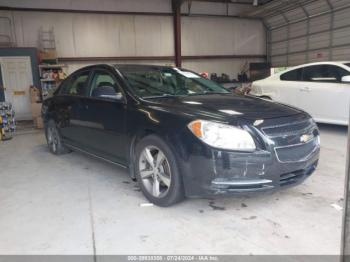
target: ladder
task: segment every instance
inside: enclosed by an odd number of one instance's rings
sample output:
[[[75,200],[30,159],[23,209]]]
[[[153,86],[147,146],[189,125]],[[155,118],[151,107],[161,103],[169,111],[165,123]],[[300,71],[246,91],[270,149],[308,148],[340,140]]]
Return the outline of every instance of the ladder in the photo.
[[[50,30],[46,31],[41,27],[40,26],[39,33],[39,48],[43,51],[52,51],[56,50],[56,47],[55,38],[53,26]]]
[[[14,32],[12,32],[12,21],[9,17],[5,16],[0,16],[0,29],[1,27],[0,36],[0,47],[14,47],[15,45],[15,41],[14,43],[13,38]]]

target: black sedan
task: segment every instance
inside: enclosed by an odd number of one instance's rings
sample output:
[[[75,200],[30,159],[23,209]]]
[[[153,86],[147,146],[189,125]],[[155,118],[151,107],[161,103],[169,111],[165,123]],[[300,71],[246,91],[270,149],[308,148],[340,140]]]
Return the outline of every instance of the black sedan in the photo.
[[[255,192],[271,191],[300,183],[313,173],[317,165],[320,150],[319,131],[313,119],[305,112],[288,106],[257,98],[232,94],[221,86],[190,71],[178,68],[146,65],[95,65],[83,68],[70,75],[60,86],[52,97],[44,101],[42,111],[49,150],[56,155],[75,150],[89,154],[127,168],[132,179],[137,180],[146,198],[153,203],[160,206],[168,206],[180,201],[185,197],[198,197],[229,194],[244,194]]]

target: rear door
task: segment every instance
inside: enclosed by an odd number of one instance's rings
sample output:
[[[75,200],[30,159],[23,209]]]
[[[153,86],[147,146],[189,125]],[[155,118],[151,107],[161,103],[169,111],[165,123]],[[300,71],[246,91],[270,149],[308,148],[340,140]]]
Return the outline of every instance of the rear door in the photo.
[[[109,160],[122,164],[126,164],[126,143],[127,139],[126,134],[126,102],[124,94],[116,76],[108,70],[100,69],[95,70],[91,79],[89,91],[86,99],[83,99],[84,109],[81,119],[83,126],[83,132],[86,140],[86,144],[90,152]]]
[[[272,99],[275,100],[279,102],[291,105],[303,109],[299,99],[300,91],[300,83],[302,75],[302,69],[296,69],[292,70],[282,74],[279,81],[273,81],[272,85],[273,85],[272,89],[276,90],[276,97]]]
[[[60,90],[59,94],[55,97],[55,101],[57,116],[57,121],[59,125],[60,129],[61,135],[64,141],[69,144],[80,148],[84,148],[86,137],[83,131],[83,123],[81,118],[83,113],[85,109],[83,102],[84,98],[88,95],[88,86],[90,75],[89,69],[84,71],[80,71],[74,74],[65,82]]]
[[[299,100],[302,105],[302,108],[313,116],[317,120],[322,122],[337,123],[347,123],[348,118],[350,95],[350,85],[346,83],[341,82],[342,77],[350,74],[347,70],[335,65],[321,64],[323,65],[317,65],[305,67],[303,70],[303,81],[301,82],[300,91],[301,91]]]

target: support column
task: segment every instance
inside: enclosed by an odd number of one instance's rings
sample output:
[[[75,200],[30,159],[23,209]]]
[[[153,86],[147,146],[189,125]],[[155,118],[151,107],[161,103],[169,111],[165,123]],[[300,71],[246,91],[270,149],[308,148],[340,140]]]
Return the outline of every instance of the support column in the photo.
[[[343,228],[341,246],[342,250],[341,251],[342,257],[341,262],[350,262],[350,129],[349,127],[348,134],[348,144],[347,151],[348,149],[347,158],[346,176],[345,183],[344,208],[344,211]]]
[[[182,62],[181,47],[181,5],[183,1],[184,0],[172,0],[173,15],[174,33],[174,37],[175,57],[175,63],[176,67],[181,67]]]
[[[290,46],[290,22],[288,18],[287,17],[284,12],[280,12],[281,16],[283,17],[285,21],[287,26],[286,31],[287,29],[287,41],[286,46],[287,44],[286,49],[287,49],[286,54],[286,65],[289,66],[289,62]]]
[[[331,61],[333,61],[333,52],[334,34],[334,23],[335,17],[334,8],[332,2],[330,0],[326,0],[327,3],[331,11],[331,19],[330,24],[329,39],[330,37],[329,44],[329,56],[328,60]]]

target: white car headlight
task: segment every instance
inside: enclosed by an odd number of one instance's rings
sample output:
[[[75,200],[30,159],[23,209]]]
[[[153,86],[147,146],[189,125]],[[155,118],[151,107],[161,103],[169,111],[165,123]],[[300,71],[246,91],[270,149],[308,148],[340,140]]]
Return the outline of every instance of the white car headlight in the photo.
[[[261,88],[257,85],[253,83],[251,89],[250,94],[257,95],[262,95],[263,93]]]
[[[214,122],[202,120],[196,120],[188,124],[188,127],[196,137],[200,139],[207,144],[213,147],[222,149],[244,151],[255,151],[256,147],[255,143],[252,137],[247,131],[240,128]]]

